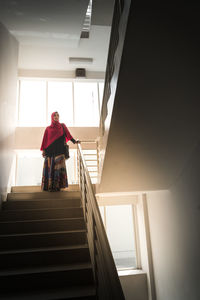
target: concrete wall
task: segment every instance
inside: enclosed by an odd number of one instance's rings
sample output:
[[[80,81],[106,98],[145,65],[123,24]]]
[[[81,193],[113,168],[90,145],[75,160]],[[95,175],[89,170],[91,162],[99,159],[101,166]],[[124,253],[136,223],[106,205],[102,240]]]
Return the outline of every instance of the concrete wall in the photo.
[[[137,191],[146,193],[149,220],[154,277],[157,300],[195,300],[200,299],[200,240],[200,221],[199,211],[200,187],[199,183],[200,173],[200,127],[198,106],[200,97],[199,80],[199,37],[200,23],[198,7],[184,7],[173,3],[173,9],[166,4],[154,7],[153,2],[139,1],[132,1],[131,9],[127,29],[112,118],[103,168],[102,179],[98,192],[102,193],[113,192]]]
[[[1,200],[5,197],[7,189],[9,185],[9,178],[13,162],[14,154],[13,156],[14,140],[16,109],[16,101],[17,79],[18,48],[18,43],[15,39],[7,30],[1,23],[0,25],[0,188]]]
[[[179,176],[182,171],[185,162],[191,155],[200,138],[200,127],[198,106],[200,97],[199,82],[199,54],[198,31],[200,27],[200,22],[196,10],[184,9],[168,9],[167,6],[162,8],[139,6],[140,1],[132,1],[131,9],[128,22],[115,99],[105,158],[103,167],[100,191],[105,192],[140,190],[150,190],[167,189]]]
[[[146,274],[142,273],[137,273],[139,274],[129,275],[121,275],[119,276],[122,287],[124,294],[126,300],[148,300],[147,283]]]

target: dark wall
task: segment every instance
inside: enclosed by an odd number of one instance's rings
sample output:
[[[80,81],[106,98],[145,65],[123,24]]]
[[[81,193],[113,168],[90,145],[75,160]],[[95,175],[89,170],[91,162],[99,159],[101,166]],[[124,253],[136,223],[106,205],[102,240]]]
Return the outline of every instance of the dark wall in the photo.
[[[198,143],[200,138],[199,110],[198,106],[200,97],[199,80],[200,27],[199,8],[179,7],[174,4],[171,8],[153,6],[153,2],[149,3],[149,8],[143,1],[133,1],[131,7],[127,29],[116,95],[102,177],[101,188],[103,192],[116,190],[116,183],[118,191],[129,190],[143,190],[168,188],[178,177],[185,163]]]
[[[187,7],[182,7],[174,1],[170,8],[154,6],[153,2],[132,1],[117,89],[104,163],[100,188],[100,192],[113,192],[142,191],[146,194],[148,209],[152,255],[157,300],[195,300],[200,299],[200,287],[199,282],[200,244],[199,240],[200,232],[200,183],[200,123],[199,119],[200,79],[200,17],[200,7],[192,7],[191,2],[187,3]]]

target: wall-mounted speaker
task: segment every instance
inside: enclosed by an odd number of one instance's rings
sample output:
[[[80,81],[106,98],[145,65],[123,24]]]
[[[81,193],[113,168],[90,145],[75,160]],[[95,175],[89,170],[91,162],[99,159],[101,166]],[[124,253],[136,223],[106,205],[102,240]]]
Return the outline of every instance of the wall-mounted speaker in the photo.
[[[86,77],[86,70],[83,68],[77,68],[75,71],[75,76],[78,77]]]

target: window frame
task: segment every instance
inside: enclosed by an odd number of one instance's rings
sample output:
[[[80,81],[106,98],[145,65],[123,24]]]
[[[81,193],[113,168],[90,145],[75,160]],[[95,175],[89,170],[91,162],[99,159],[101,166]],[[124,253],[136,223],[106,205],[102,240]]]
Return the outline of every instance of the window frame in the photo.
[[[102,220],[105,228],[106,234],[107,232],[107,225],[106,206],[108,206],[131,205],[132,209],[133,229],[134,238],[135,246],[136,263],[136,267],[134,269],[133,267],[121,268],[116,267],[118,271],[131,270],[137,270],[141,269],[141,259],[139,235],[138,221],[137,210],[137,201],[133,200],[133,201],[124,202],[118,201],[114,203],[109,201],[102,201],[105,203],[99,203],[98,205],[103,208],[103,216]]]
[[[18,78],[18,85],[17,106],[17,127],[41,127],[40,125],[36,126],[22,125],[20,125],[20,112],[21,92],[21,83],[23,80],[26,81],[45,81],[46,85],[46,95],[45,99],[46,103],[46,118],[45,125],[43,126],[48,126],[48,83],[53,81],[54,83],[55,81],[62,82],[71,82],[72,84],[72,95],[73,119],[72,126],[69,127],[80,127],[75,124],[75,109],[74,88],[74,83],[79,82],[91,83],[93,82],[97,83],[97,92],[98,104],[97,102],[98,110],[99,121],[100,123],[101,108],[101,104],[99,88],[99,83],[104,83],[105,79],[91,79],[63,78],[55,78],[35,77],[25,77],[21,76],[19,77]],[[81,126],[82,127],[97,127],[95,126]]]

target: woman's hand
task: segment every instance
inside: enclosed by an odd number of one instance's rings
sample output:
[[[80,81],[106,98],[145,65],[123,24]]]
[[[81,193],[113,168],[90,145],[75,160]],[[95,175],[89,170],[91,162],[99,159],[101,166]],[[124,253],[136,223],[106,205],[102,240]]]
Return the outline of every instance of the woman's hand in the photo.
[[[42,156],[45,157],[45,155],[46,155],[44,150],[43,149]]]
[[[77,139],[76,142],[78,144],[82,143],[81,142],[81,141]]]

